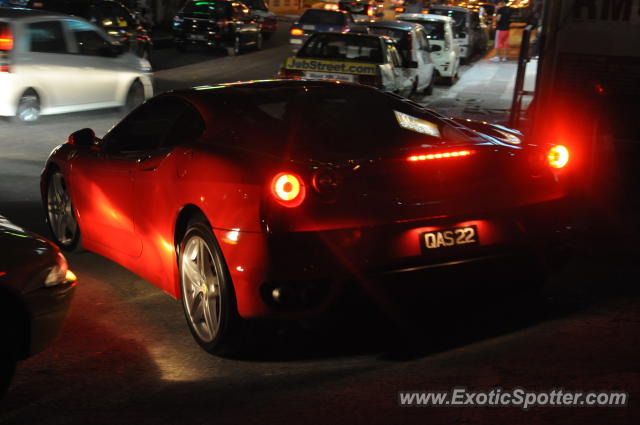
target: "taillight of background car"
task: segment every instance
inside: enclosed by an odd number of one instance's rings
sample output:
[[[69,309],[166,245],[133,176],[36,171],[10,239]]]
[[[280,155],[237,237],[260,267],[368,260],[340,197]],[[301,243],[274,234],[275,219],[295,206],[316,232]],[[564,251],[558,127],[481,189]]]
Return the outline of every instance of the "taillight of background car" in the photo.
[[[0,72],[10,72],[9,59],[9,53],[13,48],[14,40],[13,35],[10,29],[8,24],[4,23],[0,23]]]
[[[293,173],[287,172],[280,172],[271,180],[271,193],[276,201],[283,206],[292,208],[301,205],[306,196],[306,188],[304,182],[301,177]]]
[[[557,169],[560,169],[564,167],[568,164],[570,157],[569,150],[563,145],[553,145],[549,150],[547,155],[547,159],[550,166]]]

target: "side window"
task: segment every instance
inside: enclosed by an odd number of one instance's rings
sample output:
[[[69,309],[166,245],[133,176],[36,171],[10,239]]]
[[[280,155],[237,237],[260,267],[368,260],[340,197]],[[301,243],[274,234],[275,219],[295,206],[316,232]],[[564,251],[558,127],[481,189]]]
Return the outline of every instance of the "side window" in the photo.
[[[30,43],[30,52],[51,53],[67,53],[67,46],[61,21],[48,21],[29,24],[28,27],[28,31]]]
[[[400,55],[397,50],[395,46],[390,45],[388,47],[394,67],[402,67],[403,63]]]
[[[107,134],[104,139],[105,149],[112,153],[127,153],[142,152],[174,146],[188,139],[194,138],[200,135],[204,129],[204,124],[201,117],[192,107],[182,100],[171,96],[166,96],[146,103],[133,112]]]
[[[107,56],[111,49],[111,43],[95,30],[91,25],[81,21],[67,20],[68,24],[74,37],[78,53],[83,55],[100,56]]]

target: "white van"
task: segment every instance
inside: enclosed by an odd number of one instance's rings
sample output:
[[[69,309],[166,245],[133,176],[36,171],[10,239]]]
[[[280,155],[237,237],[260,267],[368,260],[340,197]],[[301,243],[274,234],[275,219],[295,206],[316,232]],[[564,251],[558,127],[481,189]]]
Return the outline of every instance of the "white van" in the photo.
[[[453,84],[459,75],[459,71],[461,56],[459,44],[455,39],[453,29],[454,22],[452,18],[445,16],[427,14],[406,13],[397,15],[397,19],[403,21],[417,23],[423,26],[431,47],[431,58],[435,65],[438,76],[444,80],[446,84]]]
[[[63,113],[102,108],[123,107],[130,109],[153,95],[150,62],[129,53],[123,53],[121,46],[102,31],[83,19],[49,12],[12,8],[0,8],[0,116],[13,117],[20,122],[34,122],[42,115]]]

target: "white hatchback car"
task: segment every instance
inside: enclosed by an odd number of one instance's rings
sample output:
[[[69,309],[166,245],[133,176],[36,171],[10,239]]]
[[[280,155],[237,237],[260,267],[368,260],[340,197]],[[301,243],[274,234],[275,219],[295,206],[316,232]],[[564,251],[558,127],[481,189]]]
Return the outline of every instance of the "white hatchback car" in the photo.
[[[444,80],[447,84],[453,84],[459,74],[459,69],[461,58],[460,46],[454,37],[453,27],[454,23],[452,18],[445,16],[430,14],[405,13],[397,15],[397,19],[403,21],[421,24],[425,31],[431,47],[431,58],[435,65],[438,76]]]
[[[31,122],[37,120],[41,115],[63,113],[102,108],[123,107],[130,109],[153,95],[150,62],[129,53],[124,53],[121,47],[101,30],[83,19],[49,12],[12,8],[0,8],[0,116],[12,117],[21,122]]]

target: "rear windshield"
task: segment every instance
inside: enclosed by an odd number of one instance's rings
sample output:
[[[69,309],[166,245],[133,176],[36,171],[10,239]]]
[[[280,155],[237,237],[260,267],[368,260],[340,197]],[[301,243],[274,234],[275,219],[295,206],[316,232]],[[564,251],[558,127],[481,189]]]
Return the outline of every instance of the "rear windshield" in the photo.
[[[346,1],[342,1],[339,3],[339,7],[341,10],[345,10],[355,14],[366,14],[369,6],[367,2]]]
[[[211,121],[209,136],[212,143],[226,144],[231,143],[238,147],[285,157],[308,158],[311,154],[314,158],[357,157],[369,157],[384,152],[394,151],[403,154],[420,145],[442,142],[444,138],[450,141],[469,142],[465,135],[446,125],[434,114],[386,94],[362,87],[348,86],[332,86],[314,87],[298,86],[283,88],[246,88],[222,89],[220,97],[213,93],[204,99]],[[421,125],[434,131],[433,136],[410,129],[412,120],[416,121],[414,129]]]
[[[204,19],[217,18],[226,18],[230,16],[230,11],[229,4],[225,2],[193,1],[186,4],[183,10],[184,16],[192,18],[200,18]]]
[[[0,51],[8,51],[12,50],[13,44],[13,37],[10,30],[8,23],[4,22],[0,22]]]
[[[427,38],[437,40],[444,40],[445,36],[445,31],[444,22],[438,21],[415,20],[409,19],[401,19],[404,21],[413,22],[421,25],[424,27]]]
[[[299,22],[303,24],[312,24],[329,25],[342,26],[346,24],[346,16],[342,13],[317,9],[307,9],[300,18]]]
[[[446,9],[429,9],[429,13],[438,15],[451,17],[454,21],[454,25],[458,28],[464,28],[466,25],[466,12],[450,10]]]
[[[408,41],[408,36],[409,32],[403,30],[391,28],[379,27],[369,27],[369,31],[371,34],[387,36],[395,40],[398,44],[399,48],[404,50],[409,48]]]
[[[373,63],[384,63],[384,58],[379,38],[345,34],[324,33],[316,35],[309,40],[297,54],[298,57],[337,59]]]

